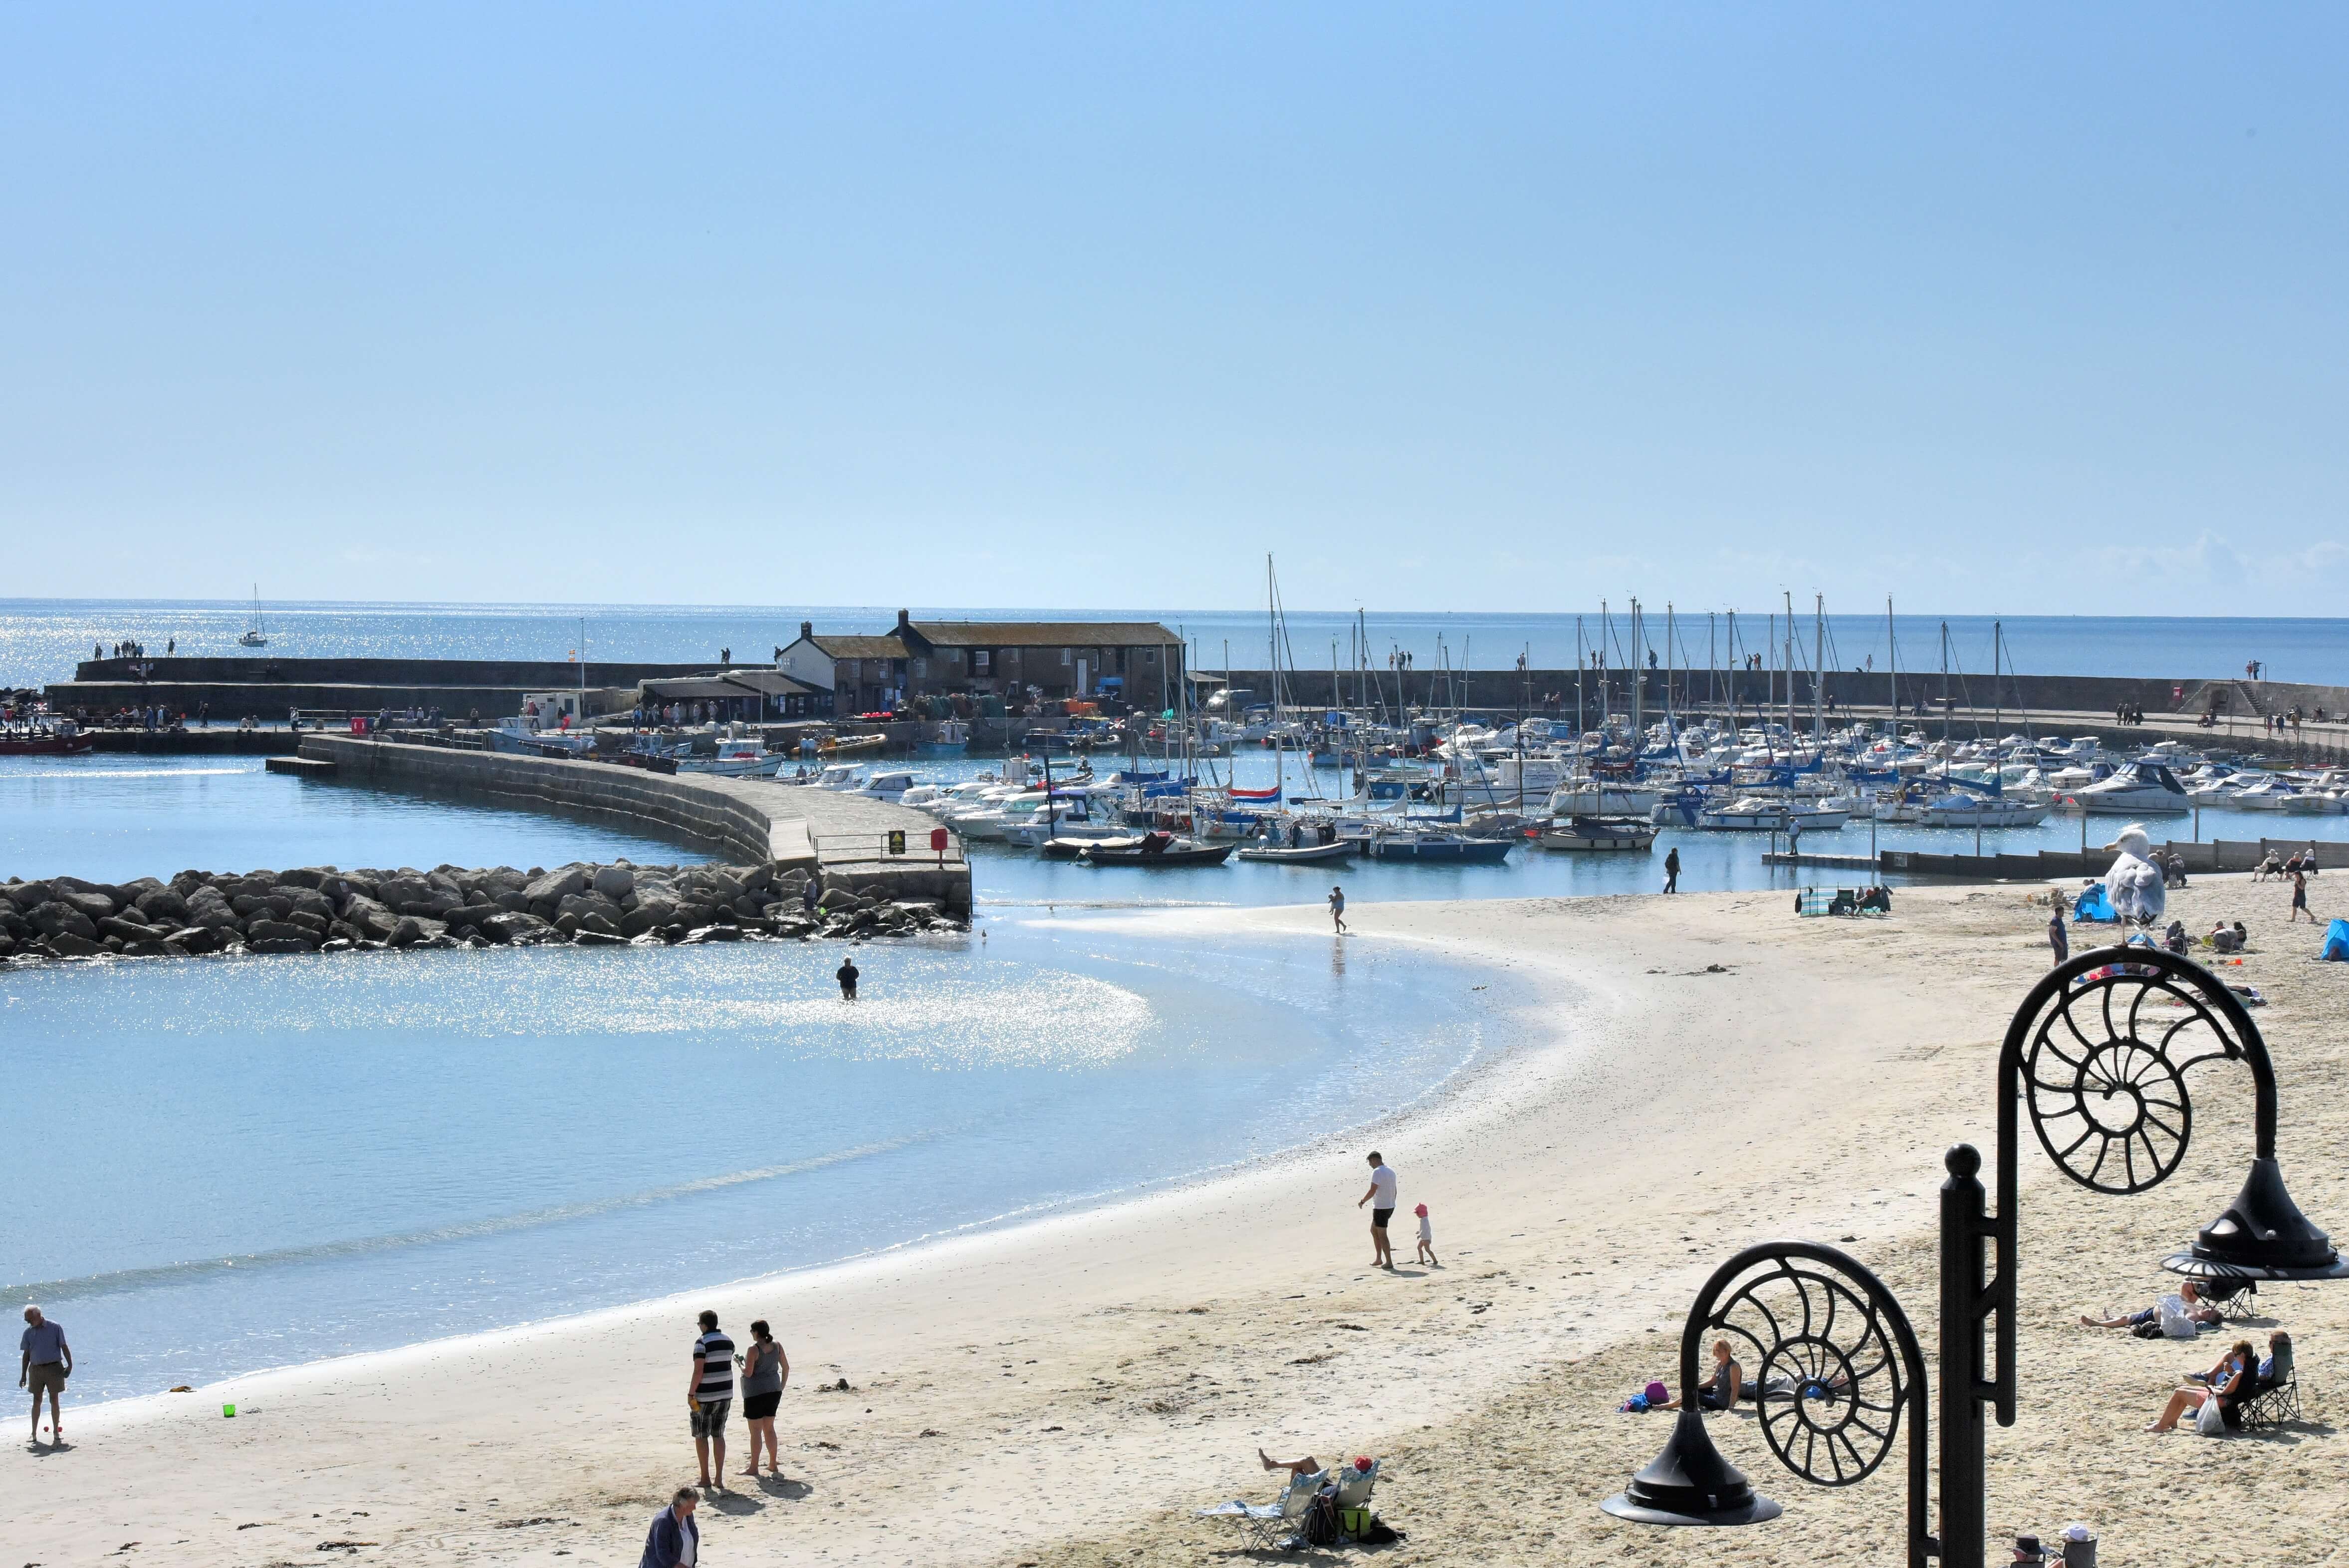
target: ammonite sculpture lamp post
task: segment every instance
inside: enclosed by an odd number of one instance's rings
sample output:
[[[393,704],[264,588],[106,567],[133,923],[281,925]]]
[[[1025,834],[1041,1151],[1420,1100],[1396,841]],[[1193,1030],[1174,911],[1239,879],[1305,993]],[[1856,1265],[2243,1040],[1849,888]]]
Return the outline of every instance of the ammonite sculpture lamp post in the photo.
[[[2170,1270],[2215,1282],[2344,1278],[2349,1271],[2327,1237],[2302,1215],[2286,1191],[2275,1155],[2278,1111],[2274,1073],[2261,1034],[2240,1001],[2202,966],[2162,950],[2130,946],[2085,953],[2052,970],[2024,998],[2006,1033],[1998,1068],[1997,1213],[1985,1214],[1978,1151],[1963,1144],[1951,1150],[1941,1198],[1940,1421],[1943,1540],[1950,1564],[1976,1568],[1985,1561],[1986,1495],[1984,1405],[1994,1405],[2002,1427],[2016,1421],[2019,1114],[2027,1109],[2036,1135],[2060,1171],[2098,1192],[2134,1196],[2159,1184],[2177,1170],[2189,1140],[2192,1115],[2185,1072],[2209,1060],[2244,1060],[2256,1092],[2254,1159],[2240,1192],[2187,1249],[2165,1260]],[[1985,1358],[1985,1326],[1995,1318],[1995,1364]],[[1996,1276],[1985,1271],[1994,1246]]]
[[[1681,1408],[1663,1451],[1601,1509],[1619,1517],[1650,1524],[1732,1526],[1777,1518],[1782,1506],[1759,1494],[1712,1443],[1700,1406],[1699,1352],[1709,1340],[1726,1339],[1747,1353],[1740,1361],[1750,1376],[1758,1426],[1772,1452],[1790,1472],[1818,1484],[1841,1487],[1865,1480],[1892,1449],[1905,1408],[1909,1422],[1908,1563],[1921,1568],[1936,1549],[1928,1529],[1928,1446],[1925,1361],[1909,1322],[1893,1295],[1871,1272],[1837,1248],[1800,1242],[1778,1242],[1746,1248],[1714,1271],[1686,1318],[1679,1359]]]

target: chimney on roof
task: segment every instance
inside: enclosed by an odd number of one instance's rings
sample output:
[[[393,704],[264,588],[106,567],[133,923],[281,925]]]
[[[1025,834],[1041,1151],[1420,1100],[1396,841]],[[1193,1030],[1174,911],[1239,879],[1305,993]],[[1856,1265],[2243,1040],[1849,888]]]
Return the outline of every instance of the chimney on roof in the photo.
[[[812,622],[803,620],[801,624],[801,638],[804,640],[811,639],[812,633]]]
[[[901,635],[910,630],[909,611],[901,608],[897,613],[896,632]]]

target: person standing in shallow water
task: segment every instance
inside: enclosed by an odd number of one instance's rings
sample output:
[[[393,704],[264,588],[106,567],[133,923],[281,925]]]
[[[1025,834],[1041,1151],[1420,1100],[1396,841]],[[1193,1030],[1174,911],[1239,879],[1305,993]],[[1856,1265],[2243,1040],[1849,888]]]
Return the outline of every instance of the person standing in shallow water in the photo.
[[[843,1001],[854,1001],[857,999],[857,988],[860,973],[851,956],[845,959],[835,974]]]
[[[1327,902],[1332,915],[1334,930],[1337,934],[1344,934],[1349,932],[1344,919],[1345,897],[1340,885],[1333,885],[1328,897]]]

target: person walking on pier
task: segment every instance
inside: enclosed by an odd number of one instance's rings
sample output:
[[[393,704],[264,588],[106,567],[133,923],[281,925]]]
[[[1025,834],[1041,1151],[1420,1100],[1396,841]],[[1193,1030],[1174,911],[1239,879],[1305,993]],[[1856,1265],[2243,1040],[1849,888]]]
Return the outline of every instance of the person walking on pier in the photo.
[[[1666,894],[1674,894],[1677,891],[1677,882],[1681,869],[1681,862],[1676,847],[1669,850],[1664,862],[1665,881],[1663,891]]]
[[[835,975],[840,986],[843,1001],[853,1002],[857,999],[857,988],[860,973],[851,957],[844,958]]]

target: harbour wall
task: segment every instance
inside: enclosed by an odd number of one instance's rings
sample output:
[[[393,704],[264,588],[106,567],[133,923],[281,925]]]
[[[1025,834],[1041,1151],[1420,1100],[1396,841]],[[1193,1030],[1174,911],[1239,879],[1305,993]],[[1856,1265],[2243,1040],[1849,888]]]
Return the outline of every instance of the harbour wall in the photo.
[[[2103,876],[2110,868],[2116,854],[2092,847],[2086,853],[2045,850],[2033,854],[1945,854],[1890,850],[1879,851],[1877,869],[1886,872],[1964,881],[2064,881]],[[2189,875],[2255,871],[2271,851],[2285,858],[2306,851],[2312,841],[2307,839],[2265,838],[2256,841],[2171,841],[2155,847],[2158,854],[2179,856]],[[2313,842],[2321,870],[2349,868],[2349,842],[2318,840]],[[2116,828],[2125,819],[2111,819]]]
[[[1640,703],[1650,714],[1675,708],[1785,706],[1787,677],[1752,670],[1655,669],[1651,671],[1548,669],[1444,672],[1418,667],[1400,676],[1404,707],[1460,707],[1501,713],[1574,714],[1578,685],[1586,714],[1629,712],[1637,683]],[[2214,697],[2222,718],[2286,711],[2294,707],[2337,715],[2349,711],[2349,686],[2225,680],[2002,674],[1953,674],[1948,677],[1947,695],[1957,714],[2110,714],[2125,703],[2153,714],[2208,712]],[[1826,672],[1820,695],[1841,710],[1884,711],[1896,690],[1904,713],[1921,701],[1936,717],[1940,714],[1944,680],[1940,673],[1839,671]],[[1301,706],[1358,707],[1358,690],[1393,707],[1398,688],[1396,674],[1381,669],[1363,676],[1302,669],[1280,674],[1287,699]],[[1272,676],[1265,670],[1233,670],[1227,681],[1269,701]],[[1793,675],[1793,703],[1799,721],[1814,705],[1814,676],[1799,669]],[[1195,676],[1219,685],[1222,675],[1201,670]]]
[[[936,903],[951,913],[967,917],[972,905],[969,865],[951,831],[942,856],[929,848],[936,821],[916,810],[843,792],[688,774],[665,775],[609,764],[391,742],[328,734],[308,734],[301,738],[301,758],[333,764],[337,781],[370,786],[491,797],[528,806],[548,806],[649,823],[718,849],[739,862],[823,871],[827,883],[847,886],[864,897]],[[886,849],[890,832],[905,833],[907,852],[892,856]]]

